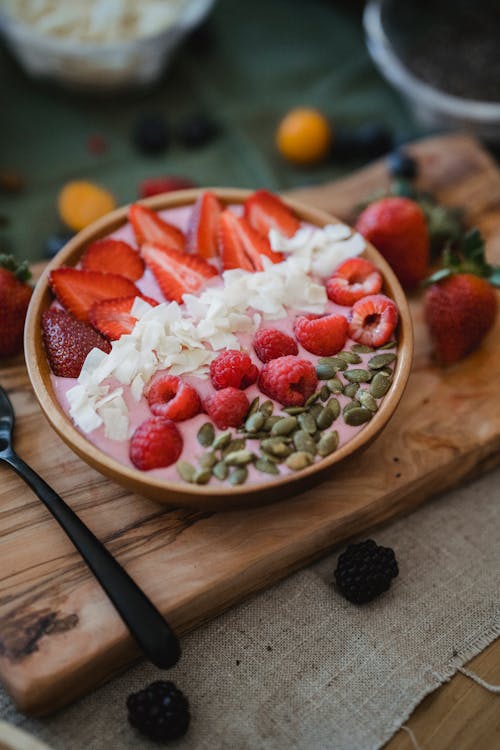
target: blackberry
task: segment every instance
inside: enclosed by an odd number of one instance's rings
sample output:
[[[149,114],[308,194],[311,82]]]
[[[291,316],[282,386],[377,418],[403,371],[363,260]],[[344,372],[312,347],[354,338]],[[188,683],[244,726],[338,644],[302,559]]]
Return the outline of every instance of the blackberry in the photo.
[[[389,154],[387,158],[387,166],[389,173],[392,177],[401,178],[412,180],[416,178],[418,173],[418,165],[416,160],[404,151],[397,149]]]
[[[392,579],[398,575],[398,567],[393,549],[379,546],[371,539],[350,546],[339,556],[336,570],[334,574],[337,587],[344,597],[353,603],[358,604],[367,603],[389,589]]]
[[[159,741],[174,740],[184,735],[187,731],[190,720],[189,704],[187,699],[172,681],[156,681],[136,693],[130,694],[127,699],[128,719],[130,724],[152,740]]]
[[[155,154],[165,151],[170,142],[170,132],[168,124],[164,116],[158,113],[148,113],[140,116],[134,124],[133,133],[133,140],[138,150],[146,154]]]
[[[215,138],[218,132],[218,128],[214,121],[210,119],[207,115],[201,113],[188,116],[178,127],[177,132],[177,136],[180,142],[185,146],[191,148],[201,147]]]

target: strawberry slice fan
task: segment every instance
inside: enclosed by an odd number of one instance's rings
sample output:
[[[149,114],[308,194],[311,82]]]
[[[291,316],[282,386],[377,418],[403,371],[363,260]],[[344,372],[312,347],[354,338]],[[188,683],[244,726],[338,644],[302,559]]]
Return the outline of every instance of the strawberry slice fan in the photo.
[[[183,295],[187,293],[195,294],[205,284],[207,280],[218,275],[217,270],[200,256],[183,253],[164,244],[153,243],[148,241],[141,245],[141,254],[146,264],[155,277],[162,292],[167,300],[175,301],[181,304]]]

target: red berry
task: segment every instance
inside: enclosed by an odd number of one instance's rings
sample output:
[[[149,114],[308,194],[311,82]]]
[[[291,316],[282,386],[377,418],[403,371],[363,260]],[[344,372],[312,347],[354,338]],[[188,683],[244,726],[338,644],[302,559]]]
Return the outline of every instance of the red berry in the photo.
[[[141,246],[141,253],[147,265],[157,280],[158,284],[166,299],[182,303],[184,294],[195,294],[211,278],[218,275],[216,268],[201,257],[178,251],[165,245],[146,242]]]
[[[15,270],[8,270],[15,267],[15,260],[11,262],[4,261],[7,267],[0,267],[0,356],[10,356],[23,349],[23,334],[26,315],[33,289],[21,278],[17,277]],[[0,256],[0,266],[4,262]]]
[[[181,421],[189,419],[199,413],[201,406],[200,398],[195,388],[183,381],[179,377],[170,375],[165,372],[158,372],[151,381],[147,394],[148,403],[153,415],[165,417],[174,421]]]
[[[258,374],[258,369],[252,362],[248,354],[237,350],[227,350],[220,353],[210,364],[210,376],[213,386],[218,390],[230,387],[242,389],[246,388],[251,385],[257,380]]]
[[[357,257],[348,259],[341,264],[327,281],[326,286],[328,298],[339,305],[350,306],[366,295],[379,293],[382,287],[382,276],[373,264],[362,258]]]
[[[137,297],[143,299],[153,307],[159,305],[155,299],[139,294],[141,295],[122,297],[100,301],[93,304],[89,311],[88,317],[90,324],[110,340],[117,340],[123,335],[130,334],[134,328],[137,320],[131,313],[134,302]]]
[[[244,217],[238,216],[229,209],[225,209],[219,216],[219,238],[220,254],[224,270],[239,268],[250,271],[263,271],[261,255],[267,256],[274,264],[283,261],[283,255],[272,250],[268,238],[253,228]]]
[[[386,197],[372,203],[360,214],[355,228],[378,249],[391,266],[402,285],[406,288],[416,287],[428,274],[429,255],[429,234],[425,215],[420,206],[414,201],[404,197]]]
[[[266,190],[261,189],[256,191],[245,201],[244,208],[244,214],[249,223],[258,231],[267,236],[271,228],[278,230],[280,233],[287,237],[292,237],[300,227],[300,222],[289,207],[276,195]]]
[[[186,238],[186,251],[189,253],[195,253],[206,259],[218,256],[218,242],[219,218],[222,211],[222,206],[216,195],[209,191],[205,191],[198,199],[192,209],[189,221]]]
[[[259,329],[254,336],[253,344],[256,354],[262,362],[267,362],[274,359],[288,355],[298,355],[298,347],[294,339],[280,330],[270,328],[268,329]]]
[[[146,242],[162,244],[174,250],[181,252],[185,249],[185,237],[183,232],[177,227],[162,219],[158,213],[141,204],[135,203],[129,207],[128,216],[136,237],[137,243],[141,245]]]
[[[123,241],[110,238],[104,238],[93,242],[88,246],[82,258],[82,266],[84,269],[108,273],[118,273],[133,281],[140,279],[144,273],[144,262],[137,251],[132,248],[129,244]]]
[[[352,315],[349,327],[349,334],[352,339],[362,344],[376,347],[385,344],[392,336],[398,321],[398,312],[396,304],[383,294],[367,296],[355,303],[352,309]]]
[[[348,331],[348,320],[342,315],[333,314],[321,316],[319,315],[308,314],[299,316],[295,319],[294,328],[295,334],[300,344],[308,351],[319,356],[327,356],[332,355],[341,350],[345,343]]]
[[[284,406],[302,406],[315,390],[318,383],[315,367],[309,361],[290,355],[271,360],[264,365],[259,376],[259,388],[269,397],[278,401]]]
[[[90,135],[87,139],[87,148],[90,153],[96,155],[104,153],[107,150],[108,146],[106,139],[101,135],[97,133]]]
[[[147,178],[140,182],[138,192],[141,199],[168,192],[196,187],[195,183],[190,179],[177,176],[160,176],[158,177]]]
[[[245,418],[250,405],[247,397],[245,393],[237,388],[232,387],[228,387],[217,391],[206,399],[204,405],[206,412],[219,429],[225,429],[229,427],[239,427]]]
[[[49,363],[53,373],[57,376],[75,378],[79,376],[84,362],[89,352],[94,348],[98,348],[107,353],[111,350],[111,346],[107,340],[85,322],[76,319],[63,309],[51,308],[43,313],[41,322],[43,342]]]
[[[182,436],[173,421],[159,416],[154,416],[144,421],[137,429],[132,436],[130,444],[130,458],[132,462],[139,470],[146,471],[157,468],[166,467],[177,461],[181,454],[183,446]]]
[[[129,296],[141,296],[141,292],[132,281],[118,274],[65,267],[61,267],[52,271],[49,276],[49,283],[54,293],[61,304],[78,319],[88,321],[90,308],[97,302],[107,299]]]

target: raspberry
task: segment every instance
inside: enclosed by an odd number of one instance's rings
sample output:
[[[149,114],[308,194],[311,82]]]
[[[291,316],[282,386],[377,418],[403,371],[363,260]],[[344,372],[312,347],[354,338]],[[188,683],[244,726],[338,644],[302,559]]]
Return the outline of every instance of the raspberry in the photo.
[[[340,265],[326,283],[327,298],[340,305],[349,306],[366,295],[379,293],[382,287],[382,276],[373,264],[362,258],[349,258]]]
[[[155,741],[163,741],[174,740],[184,735],[187,731],[190,720],[189,703],[183,693],[170,681],[156,681],[136,693],[130,694],[127,699],[128,721],[143,734]]]
[[[56,308],[50,308],[42,314],[42,332],[43,342],[52,371],[56,376],[77,378],[80,374],[81,369],[88,354],[93,348],[98,348],[107,353],[111,352],[111,345],[104,337],[85,322],[78,320],[64,310]]]
[[[299,316],[295,319],[294,329],[297,339],[302,346],[308,351],[319,356],[327,356],[332,355],[341,350],[345,343],[348,331],[348,321],[344,316],[335,314],[322,316],[318,315],[309,314]]]
[[[241,425],[249,409],[249,401],[245,393],[237,388],[233,387],[228,387],[217,391],[207,398],[204,405],[206,412],[219,429],[225,429],[229,427],[237,427]]]
[[[288,355],[298,355],[298,348],[296,343],[292,337],[276,329],[268,328],[270,329],[259,329],[254,336],[253,345],[256,353],[260,360],[264,363],[277,358]]]
[[[349,327],[349,335],[357,342],[362,344],[376,347],[385,344],[393,334],[398,321],[398,312],[396,304],[383,294],[367,296],[355,303],[352,309],[352,315]]]
[[[172,421],[159,416],[154,416],[141,423],[132,436],[130,446],[130,459],[137,468],[143,471],[169,466],[179,458],[183,447],[183,439],[177,427]]]
[[[391,548],[379,547],[373,540],[369,539],[361,543],[349,545],[345,551],[339,556],[337,567],[334,574],[337,586],[346,599],[356,604],[367,603],[385,591],[389,589],[393,578],[398,575],[398,567],[394,552]]]
[[[269,397],[278,401],[284,406],[302,406],[309,397],[316,389],[318,381],[315,368],[311,362],[292,355],[274,359],[264,365],[261,371],[259,379],[259,387]]]
[[[181,380],[179,377],[170,375],[164,372],[158,372],[152,380],[147,395],[148,403],[153,414],[157,416],[161,416],[176,421],[186,420],[198,414],[201,409],[201,404],[199,396],[195,388]]]
[[[258,376],[258,369],[252,362],[248,354],[237,350],[227,350],[220,353],[210,364],[210,376],[213,386],[217,389],[224,389],[230,387],[242,389],[246,388],[255,382]]]

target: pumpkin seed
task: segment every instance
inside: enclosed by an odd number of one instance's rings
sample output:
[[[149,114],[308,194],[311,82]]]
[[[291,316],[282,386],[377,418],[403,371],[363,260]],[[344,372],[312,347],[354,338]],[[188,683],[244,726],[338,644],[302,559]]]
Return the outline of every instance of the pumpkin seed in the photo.
[[[222,458],[226,458],[229,453],[244,449],[245,448],[246,440],[242,438],[236,438],[231,440],[223,450],[222,453]]]
[[[217,463],[217,459],[214,452],[206,452],[200,456],[199,460],[199,464],[201,468],[206,469],[211,469]]]
[[[327,364],[334,368],[336,372],[344,370],[347,368],[347,363],[344,359],[339,356],[333,356],[329,357],[321,358],[318,360],[318,364]]]
[[[283,409],[283,413],[284,412],[292,416],[298,415],[303,413],[307,410],[306,409],[305,407],[288,407]]]
[[[241,437],[245,439],[256,440],[260,440],[265,438],[268,437],[268,433],[262,430],[260,431],[255,433],[243,432],[241,433]]]
[[[298,471],[305,468],[313,463],[314,459],[313,455],[307,452],[303,451],[296,451],[289,456],[286,460],[286,464],[291,470]]]
[[[336,355],[341,359],[348,364],[356,364],[361,363],[362,359],[357,353],[350,351],[341,351]]]
[[[325,385],[324,384],[320,390],[320,400],[323,401],[327,400],[330,396],[330,392],[329,388]]]
[[[263,426],[266,419],[264,415],[260,412],[255,412],[247,418],[244,426],[246,431],[250,433],[255,433],[259,431]]]
[[[340,413],[340,404],[337,398],[333,397],[328,401],[327,406],[329,410],[333,413],[333,420],[337,419]]]
[[[279,475],[279,470],[275,463],[271,462],[266,458],[258,458],[255,462],[255,468],[261,472],[270,474],[275,475]]]
[[[287,435],[293,431],[297,426],[297,418],[294,416],[288,416],[280,419],[272,426],[271,433],[272,436],[276,436]]]
[[[388,349],[395,348],[396,346],[397,345],[395,341],[390,341],[376,348],[379,350],[383,350]]]
[[[213,475],[220,480],[224,480],[227,478],[229,471],[227,464],[223,461],[218,461],[220,462],[216,463],[212,470]]]
[[[353,426],[357,426],[367,422],[372,418],[372,412],[364,407],[360,406],[360,407],[351,408],[345,413],[344,417],[344,421],[349,425]]]
[[[247,464],[252,462],[255,456],[252,452],[246,449],[239,450],[233,451],[224,456],[224,460],[227,465],[232,466],[243,466]]]
[[[213,442],[212,448],[216,450],[221,448],[222,450],[228,446],[231,440],[231,431],[226,431],[217,436]]]
[[[342,383],[339,379],[335,377],[334,379],[328,380],[326,384],[330,391],[333,393],[339,394],[342,393],[343,387]]]
[[[293,437],[293,442],[295,447],[297,451],[301,451],[309,453],[315,456],[316,450],[316,444],[314,440],[309,433],[302,430],[298,430]]]
[[[322,435],[317,447],[318,453],[321,457],[325,457],[333,452],[337,449],[339,441],[339,437],[338,433],[336,430],[329,432]]]
[[[248,476],[248,470],[244,467],[238,467],[233,470],[229,477],[229,481],[231,485],[238,485],[242,484],[247,480]]]
[[[258,396],[251,401],[249,409],[247,415],[247,419],[259,410],[259,406],[260,400]]]
[[[368,409],[374,413],[378,410],[378,406],[376,400],[368,391],[361,389],[360,388],[356,394],[356,398],[360,403],[364,407]]]
[[[282,419],[282,417],[277,415],[273,415],[267,417],[263,426],[263,430],[266,431],[270,431],[276,423]]]
[[[261,448],[264,452],[269,453],[273,455],[282,457],[287,456],[292,452],[292,450],[284,437],[273,437],[261,441]]]
[[[266,417],[270,416],[273,412],[274,406],[273,402],[269,400],[265,400],[261,405],[260,404],[259,411],[263,413],[265,417]]]
[[[305,407],[309,407],[315,403],[319,398],[320,396],[319,392],[317,392],[313,394],[305,401]]]
[[[363,369],[352,369],[350,370],[346,370],[343,374],[344,376],[349,382],[354,383],[369,382],[372,377],[372,373],[367,370]]]
[[[350,410],[353,408],[356,408],[361,406],[360,402],[355,399],[352,400],[343,406],[342,413],[344,415]]]
[[[319,380],[328,380],[332,378],[335,374],[337,370],[334,366],[328,363],[319,363],[316,367],[316,374]]]
[[[202,469],[195,472],[194,478],[194,483],[199,485],[203,485],[207,484],[210,480],[212,476],[212,471],[209,469]]]
[[[376,370],[382,369],[393,362],[396,358],[396,354],[391,352],[389,353],[378,354],[368,360],[367,364],[369,369]]]
[[[366,353],[372,353],[374,350],[374,348],[367,345],[361,344],[354,344],[351,348],[352,351],[359,354]]]
[[[197,436],[198,442],[204,447],[210,447],[214,441],[215,435],[215,431],[214,426],[211,422],[207,422],[202,425],[198,431]]]
[[[321,411],[323,409],[323,405],[319,403],[315,403],[310,407],[309,412],[313,417],[315,419]]]
[[[356,383],[348,383],[350,384],[344,386],[343,389],[343,394],[350,398],[354,397],[358,389],[358,384]]]
[[[321,411],[316,418],[316,422],[318,429],[323,430],[329,428],[332,424],[334,420],[334,415],[332,411],[326,406]]]
[[[308,433],[312,435],[316,432],[317,428],[315,419],[311,414],[306,412],[306,413],[299,415],[298,420],[301,429]]]
[[[176,463],[176,468],[179,475],[183,480],[189,483],[193,482],[196,471],[195,467],[185,461],[181,460]]]
[[[377,372],[374,376],[370,384],[370,392],[373,397],[377,399],[382,398],[386,394],[390,387],[391,383],[391,379],[386,374],[381,372]]]

